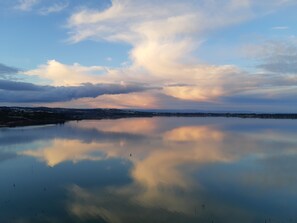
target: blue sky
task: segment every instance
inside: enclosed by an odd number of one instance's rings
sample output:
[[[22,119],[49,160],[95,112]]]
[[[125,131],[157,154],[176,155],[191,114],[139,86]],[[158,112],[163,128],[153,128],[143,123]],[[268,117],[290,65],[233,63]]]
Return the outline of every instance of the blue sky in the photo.
[[[234,110],[292,112],[296,111],[297,75],[297,29],[296,0],[265,0],[260,2],[255,0],[199,0],[172,1],[118,0],[0,0],[0,95],[0,105],[83,107],[102,107],[158,109]],[[37,90],[39,97],[35,97]]]
[[[53,59],[72,64],[78,62],[89,66],[98,64],[102,65],[111,66],[117,65],[126,60],[129,46],[124,44],[117,44],[116,48],[113,43],[106,42],[100,42],[86,41],[75,44],[71,44],[67,42],[69,30],[66,29],[66,22],[72,11],[78,10],[81,7],[87,7],[86,5],[92,5],[100,10],[107,6],[109,2],[100,0],[94,1],[47,1],[43,0],[27,11],[19,10],[15,8],[19,3],[16,1],[10,1],[10,4],[5,4],[6,10],[2,9],[1,14],[0,26],[2,31],[0,36],[1,46],[0,62],[20,67],[22,69],[32,69],[48,60]],[[43,8],[59,2],[65,3],[69,6],[60,12],[53,13],[46,15],[40,15],[39,11]],[[114,61],[105,60],[110,57],[114,58]],[[85,5],[85,2],[90,3]]]

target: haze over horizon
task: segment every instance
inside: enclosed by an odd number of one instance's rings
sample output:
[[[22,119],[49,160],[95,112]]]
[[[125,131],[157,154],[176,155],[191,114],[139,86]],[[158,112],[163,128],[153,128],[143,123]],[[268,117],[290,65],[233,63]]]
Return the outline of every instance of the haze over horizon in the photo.
[[[0,106],[35,106],[89,108],[170,109],[232,111],[297,112],[297,32],[296,28],[297,16],[297,0],[183,0],[160,1],[130,0],[0,0]]]

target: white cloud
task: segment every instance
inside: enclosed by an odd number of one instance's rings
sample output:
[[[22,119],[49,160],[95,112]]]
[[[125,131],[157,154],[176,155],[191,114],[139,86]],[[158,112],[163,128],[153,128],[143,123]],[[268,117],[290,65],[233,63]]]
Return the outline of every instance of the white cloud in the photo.
[[[260,16],[264,15],[282,6],[294,3],[297,1],[260,1],[244,0],[238,1],[232,0],[196,1],[192,0],[180,1],[175,0],[168,2],[137,0],[112,0],[112,6],[102,11],[84,9],[75,13],[69,18],[68,25],[72,33],[70,41],[77,42],[89,39],[126,42],[133,46],[130,55],[132,64],[129,70],[131,79],[131,72],[138,76],[143,76],[152,82],[161,84],[164,88],[164,94],[185,100],[204,101],[212,100],[241,91],[251,90],[262,85],[261,78],[247,74],[234,66],[214,66],[200,63],[192,54],[203,42],[210,32]],[[167,86],[172,84],[177,86]]]
[[[291,3],[296,3],[295,0],[282,1],[278,0],[265,1],[245,0],[215,0],[211,1],[205,0],[199,1],[191,0],[177,1],[179,0],[166,1],[124,0],[112,0],[112,6],[103,11],[97,11],[93,9],[84,9],[73,14],[70,18],[68,24],[73,32],[70,40],[75,42],[90,38],[93,39],[103,39],[115,41],[126,41],[133,45],[137,44],[137,41],[162,39],[164,40],[179,37],[189,36],[189,34],[203,35],[208,31],[234,24],[241,22],[259,15],[261,15]]]
[[[50,81],[52,85],[59,86],[77,86],[83,83],[98,83],[103,81],[100,81],[100,76],[106,69],[100,66],[96,66],[86,67],[79,64],[67,65],[61,63],[55,60],[49,60],[46,65],[41,65],[36,69],[25,72],[26,75],[33,76],[37,76],[45,80]]]
[[[29,11],[36,5],[40,3],[40,0],[19,0],[17,6],[16,4],[15,9],[17,9],[23,11]]]
[[[266,40],[263,42],[255,44],[250,44],[244,47],[244,52],[249,56],[258,60],[258,67],[264,71],[267,72],[276,74],[280,76],[281,74],[286,79],[296,75],[297,73],[297,64],[296,60],[297,56],[297,37],[293,36],[288,37],[290,38],[285,38],[274,40]],[[294,80],[297,80],[296,76]]]
[[[32,11],[36,12],[41,15],[47,15],[53,13],[57,13],[63,10],[69,6],[69,2],[65,0],[61,1],[62,0],[43,1],[45,0],[18,0],[18,1],[14,8],[21,11],[28,11],[26,12]],[[50,4],[45,4],[48,2]]]
[[[208,1],[203,1],[199,4],[194,1],[171,1],[170,3],[153,1],[132,1],[128,0],[120,1],[115,0],[110,8],[100,12],[85,9],[72,15],[69,21],[69,26],[73,32],[71,39],[74,43],[88,38],[95,39],[104,39],[110,41],[122,41],[130,43],[133,47],[130,53],[130,57],[132,61],[132,65],[128,72],[136,74],[135,76],[143,76],[151,82],[165,84],[169,84],[177,82],[177,84],[187,84],[191,83],[192,87],[183,87],[181,92],[174,92],[182,87],[168,88],[163,93],[182,99],[204,100],[210,97],[218,96],[221,93],[220,86],[216,86],[212,89],[210,83],[207,83],[210,79],[204,76],[220,70],[225,68],[211,67],[196,65],[196,59],[191,56],[192,51],[196,49],[204,39],[204,34],[212,30],[239,22],[247,19],[249,12],[249,4],[245,1],[240,2],[228,1],[226,5],[214,0],[213,5]],[[182,92],[193,92],[190,94],[183,94]],[[198,80],[200,87],[196,86]],[[201,96],[195,94],[201,92]],[[211,17],[208,15],[211,11]]]
[[[58,2],[60,3],[56,3],[50,6],[42,8],[39,10],[39,14],[43,15],[47,15],[53,13],[57,13],[63,10],[69,6],[69,3],[67,2]]]
[[[287,26],[276,26],[271,28],[274,30],[286,30],[290,28]]]
[[[112,57],[108,57],[107,56],[106,61],[110,62],[114,59]]]
[[[147,0],[113,0],[111,6],[101,11],[85,8],[72,14],[68,21],[68,27],[70,31],[70,41],[74,43],[89,39],[119,42],[126,42],[132,46],[130,53],[130,62],[123,67],[111,69],[98,66],[92,67],[85,67],[78,64],[67,65],[54,61],[50,61],[34,70],[25,73],[29,75],[36,75],[50,80],[56,85],[77,85],[82,82],[88,82],[92,83],[122,81],[142,84],[146,83],[163,88],[156,93],[155,91],[138,98],[147,98],[150,103],[144,103],[145,106],[160,103],[154,98],[162,96],[161,98],[200,102],[218,102],[221,98],[247,92],[251,92],[268,85],[277,87],[280,83],[284,86],[289,83],[283,75],[276,75],[251,74],[233,65],[223,65],[217,66],[203,63],[193,54],[207,39],[212,32],[262,16],[289,4],[296,4],[296,1],[266,0],[262,1],[248,0],[204,0],[200,1],[192,0],[181,1],[177,0],[167,1]],[[121,100],[118,96],[112,96],[111,100],[119,104]],[[105,98],[104,103],[109,100]]]
[[[175,0],[168,2],[136,0],[138,1],[124,0],[112,0],[112,6],[104,11],[96,11],[89,9],[85,9],[72,15],[68,22],[73,31],[72,41],[77,42],[89,38],[94,38],[118,41],[126,41],[133,45],[137,44],[145,40],[164,40],[174,38],[179,36],[182,37],[189,34],[198,34],[219,27],[236,23],[245,19],[249,16],[249,9],[248,4],[233,3],[236,1],[210,1],[202,1],[198,2],[193,0],[179,1]]]

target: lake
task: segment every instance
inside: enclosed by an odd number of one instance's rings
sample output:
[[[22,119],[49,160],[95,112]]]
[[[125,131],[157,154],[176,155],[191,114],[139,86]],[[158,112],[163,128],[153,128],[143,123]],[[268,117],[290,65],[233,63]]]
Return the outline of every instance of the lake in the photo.
[[[0,129],[0,223],[71,222],[149,223],[168,222],[190,223],[195,222],[268,222],[297,222],[297,120],[273,120],[226,118],[167,118],[144,118],[69,122],[63,125],[51,125]]]

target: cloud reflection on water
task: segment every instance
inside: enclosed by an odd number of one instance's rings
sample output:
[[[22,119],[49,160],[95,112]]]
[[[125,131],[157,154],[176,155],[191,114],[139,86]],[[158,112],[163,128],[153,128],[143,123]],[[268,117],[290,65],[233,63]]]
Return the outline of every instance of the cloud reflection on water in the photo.
[[[294,137],[296,130],[293,123],[285,122],[291,129],[287,130],[275,120],[275,125],[270,124],[265,129],[265,123],[274,123],[274,121],[258,121],[258,125],[252,120],[228,119],[195,119],[162,118],[158,119],[130,119],[74,122],[68,123],[64,126],[55,128],[61,130],[62,134],[58,133],[51,138],[49,145],[43,147],[21,150],[17,154],[34,157],[53,167],[67,161],[78,162],[84,160],[96,161],[114,159],[124,160],[131,163],[130,176],[132,180],[129,184],[118,186],[111,185],[103,188],[84,188],[76,185],[68,186],[69,196],[67,203],[68,208],[71,214],[81,219],[95,219],[99,217],[107,222],[139,222],[139,219],[153,219],[158,222],[162,219],[177,221],[182,218],[184,222],[194,222],[198,220],[231,219],[233,221],[250,222],[254,220],[263,219],[268,215],[276,217],[285,213],[291,214],[296,205],[291,205],[286,212],[286,204],[278,202],[280,195],[289,204],[297,195],[296,186],[297,178],[295,173],[297,157],[297,141]],[[246,127],[237,132],[236,125],[242,125]],[[71,130],[74,135],[63,133],[66,129]],[[270,211],[279,208],[277,212]]]

